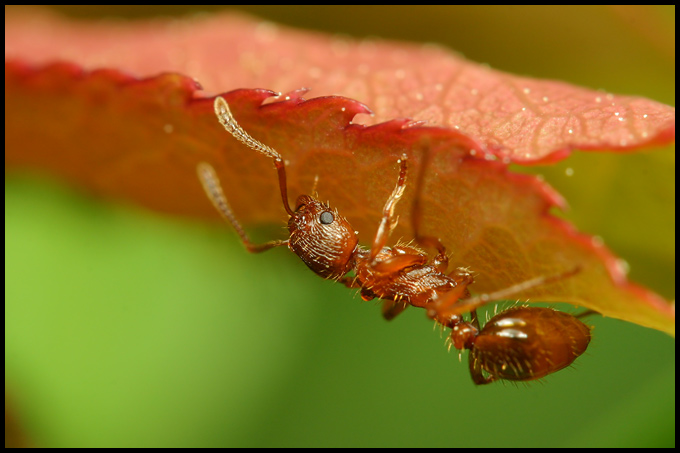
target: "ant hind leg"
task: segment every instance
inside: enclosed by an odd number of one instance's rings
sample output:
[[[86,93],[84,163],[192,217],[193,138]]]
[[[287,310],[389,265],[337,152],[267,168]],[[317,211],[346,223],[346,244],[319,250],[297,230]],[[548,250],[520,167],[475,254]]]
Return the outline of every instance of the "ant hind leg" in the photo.
[[[521,282],[511,286],[494,292],[479,294],[471,297],[467,296],[458,300],[447,297],[440,305],[443,311],[450,315],[458,315],[475,310],[494,301],[505,300],[524,291],[568,278],[580,272],[582,267],[578,266],[562,273],[546,276],[541,276]],[[586,316],[593,313],[587,311],[578,316]]]
[[[492,375],[485,375],[482,370],[481,363],[478,356],[478,350],[473,347],[469,351],[468,362],[469,360],[469,370],[473,381],[475,385],[482,385],[489,384],[495,381],[496,377]],[[479,332],[481,330],[476,310],[472,310],[470,324]]]

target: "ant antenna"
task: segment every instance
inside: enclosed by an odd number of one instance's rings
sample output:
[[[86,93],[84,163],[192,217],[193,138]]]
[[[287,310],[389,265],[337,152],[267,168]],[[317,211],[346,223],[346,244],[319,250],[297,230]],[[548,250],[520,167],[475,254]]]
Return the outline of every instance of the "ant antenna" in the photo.
[[[219,121],[230,134],[239,141],[253,150],[261,153],[273,159],[278,173],[279,183],[283,206],[290,217],[294,214],[288,202],[285,166],[284,162],[279,153],[272,148],[258,141],[248,134],[236,121],[232,114],[226,101],[221,96],[215,97],[214,109]]]
[[[199,162],[197,166],[197,172],[202,185],[211,202],[224,219],[231,223],[248,251],[252,253],[258,253],[274,247],[285,245],[289,242],[277,240],[268,242],[264,244],[255,244],[251,242],[247,234],[233,213],[224,194],[218,177],[213,167],[209,164],[205,162]]]

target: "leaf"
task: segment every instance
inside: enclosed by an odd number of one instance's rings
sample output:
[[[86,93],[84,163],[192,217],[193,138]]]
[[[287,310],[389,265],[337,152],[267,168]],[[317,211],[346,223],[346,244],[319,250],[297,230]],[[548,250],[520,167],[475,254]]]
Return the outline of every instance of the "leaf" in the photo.
[[[234,209],[245,223],[280,222],[284,219],[270,162],[238,145],[215,121],[210,94],[253,85],[290,91],[271,102],[272,90],[235,90],[225,95],[239,123],[255,137],[279,150],[289,162],[290,195],[309,192],[318,174],[318,191],[352,221],[363,243],[369,244],[378,223],[379,212],[396,179],[396,161],[403,151],[410,154],[414,176],[425,151],[434,155],[423,200],[425,233],[439,236],[453,254],[451,264],[469,266],[477,273],[475,291],[495,290],[538,275],[549,275],[579,266],[584,269],[576,277],[521,295],[536,300],[571,302],[611,316],[674,333],[674,311],[664,299],[627,281],[620,262],[604,246],[549,214],[550,208],[564,204],[555,192],[535,178],[507,172],[509,162],[544,163],[566,157],[572,149],[632,149],[671,141],[674,136],[674,109],[645,99],[594,92],[559,83],[516,77],[473,64],[438,48],[366,41],[360,43],[282,29],[240,17],[226,16],[168,24],[157,22],[124,26],[106,23],[79,24],[34,13],[6,17],[6,125],[6,167],[25,165],[46,169],[105,196],[124,197],[151,208],[179,215],[217,218],[195,178],[195,162],[207,160],[216,166]],[[401,222],[392,238],[413,236],[408,227],[413,191],[398,206]],[[322,97],[304,101],[300,87],[311,85],[316,96],[338,93],[357,99]],[[404,115],[416,121],[392,119]],[[134,41],[135,53],[126,51]],[[201,80],[201,94],[194,79]]]
[[[565,157],[573,149],[635,149],[641,146],[668,143],[674,138],[674,110],[645,99],[576,88],[558,82],[526,78],[500,72],[465,60],[442,48],[365,40],[360,42],[285,29],[271,23],[259,22],[233,14],[164,24],[159,22],[125,27],[103,21],[79,24],[32,12],[30,18],[6,20],[6,58],[16,56],[35,63],[48,62],[58,59],[76,62],[86,68],[120,68],[140,78],[153,76],[161,72],[175,72],[193,77],[208,92],[222,92],[227,87],[265,87],[287,92],[309,85],[313,96],[338,94],[370,104],[373,115],[360,117],[355,122],[368,125],[405,117],[434,126],[454,128],[476,138],[492,151],[515,162],[553,161]],[[136,47],[134,56],[129,53],[130,44],[145,38],[144,46]],[[77,43],[99,43],[96,47]],[[116,40],[107,39],[114,32]]]
[[[160,216],[119,203],[101,202],[55,184],[22,178],[13,171],[6,174],[6,380],[15,376],[14,392],[34,443],[43,446],[111,446],[170,445],[213,446],[424,445],[440,446],[615,445],[674,445],[674,400],[667,396],[675,384],[674,340],[659,332],[612,319],[588,318],[595,328],[591,352],[580,357],[576,367],[554,375],[544,385],[491,387],[473,390],[465,365],[443,347],[443,340],[419,310],[409,310],[393,323],[382,322],[373,302],[363,303],[351,291],[310,274],[296,257],[282,249],[263,255],[248,255],[227,225]],[[305,27],[327,26],[329,31],[439,41],[471,57],[520,74],[544,75],[615,92],[641,94],[674,104],[674,10],[668,17],[672,28],[664,43],[672,50],[668,61],[660,59],[639,29],[664,31],[637,10],[634,21],[613,20],[607,8],[533,7],[339,7],[276,8],[274,20],[296,20]],[[674,146],[638,153],[576,153],[558,165],[523,167],[540,173],[570,201],[569,217],[581,230],[596,233],[630,263],[631,276],[667,296],[674,296]],[[451,408],[466,407],[484,423],[471,423],[465,435],[451,435]],[[270,230],[247,229],[264,241],[282,233],[280,218]],[[500,403],[514,412],[488,411]],[[410,420],[394,431],[394,419]],[[109,8],[106,15],[120,15],[120,9]],[[168,14],[155,6],[154,14]]]

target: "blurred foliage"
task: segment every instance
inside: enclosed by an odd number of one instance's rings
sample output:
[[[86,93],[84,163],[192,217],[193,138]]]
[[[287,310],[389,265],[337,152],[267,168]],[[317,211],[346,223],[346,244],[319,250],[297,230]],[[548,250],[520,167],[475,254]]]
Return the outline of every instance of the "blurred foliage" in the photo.
[[[454,353],[447,354],[438,331],[433,331],[421,310],[409,310],[392,323],[381,321],[377,305],[363,302],[349,290],[316,277],[293,255],[281,249],[262,255],[248,255],[227,226],[203,225],[165,218],[133,207],[100,202],[51,182],[21,175],[6,177],[5,356],[6,386],[15,403],[16,416],[34,444],[46,446],[512,446],[666,447],[675,445],[675,341],[662,333],[614,320],[593,318],[594,338],[588,353],[571,368],[532,385],[497,384],[476,389]],[[531,76],[554,78],[613,92],[647,96],[666,103],[675,103],[675,7],[614,8],[610,7],[249,7],[241,9],[281,23],[352,35],[439,42],[493,67]],[[555,167],[534,167],[568,199],[572,209],[565,215],[584,231],[602,236],[608,245],[631,265],[631,278],[673,299],[675,274],[674,147],[624,156],[580,152]],[[60,7],[69,14],[95,17],[111,15],[128,17],[216,10],[212,9]],[[278,226],[253,233],[259,240],[282,234]]]

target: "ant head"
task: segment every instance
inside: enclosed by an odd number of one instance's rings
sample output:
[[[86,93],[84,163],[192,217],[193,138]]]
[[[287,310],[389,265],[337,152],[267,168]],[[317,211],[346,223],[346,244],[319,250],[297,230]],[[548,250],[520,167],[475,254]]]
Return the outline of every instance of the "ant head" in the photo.
[[[288,226],[290,234],[289,247],[295,253],[316,273],[324,278],[337,279],[345,275],[352,268],[352,262],[358,243],[355,231],[346,219],[338,214],[337,210],[332,209],[327,205],[307,195],[302,195],[297,199],[295,212],[289,219]]]
[[[290,249],[295,253],[316,273],[325,278],[338,279],[346,274],[352,267],[358,244],[356,234],[350,224],[337,211],[309,196],[300,196],[297,201],[295,212],[291,209],[288,202],[285,163],[277,151],[253,138],[236,121],[223,97],[215,97],[214,109],[219,121],[234,138],[250,148],[271,158],[277,170],[280,190],[283,206],[290,217],[288,225],[290,236],[288,243]],[[224,197],[218,190],[218,186],[210,180],[218,180],[208,172],[204,165],[199,167],[199,175],[210,197],[226,218],[232,222],[242,238],[247,237],[233,217],[226,203],[221,201]]]

